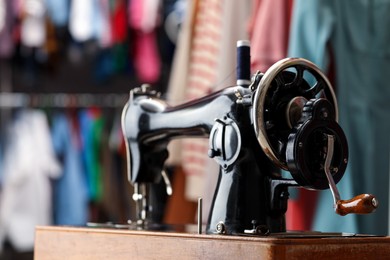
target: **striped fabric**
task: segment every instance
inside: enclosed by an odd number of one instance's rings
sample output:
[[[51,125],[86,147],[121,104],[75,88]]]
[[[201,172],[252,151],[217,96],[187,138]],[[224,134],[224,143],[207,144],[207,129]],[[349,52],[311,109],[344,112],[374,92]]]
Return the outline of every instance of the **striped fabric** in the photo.
[[[223,1],[217,0],[201,0],[198,3],[194,26],[191,48],[188,79],[186,97],[187,100],[192,100],[206,95],[212,92],[213,87],[216,83],[217,77],[217,69],[220,46],[222,20],[222,5]],[[195,189],[197,183],[203,186],[201,182],[205,173],[207,170],[205,166],[208,159],[207,155],[208,143],[208,139],[185,139],[183,142],[183,167],[189,179],[186,191],[188,199],[196,199],[199,195],[199,189]]]

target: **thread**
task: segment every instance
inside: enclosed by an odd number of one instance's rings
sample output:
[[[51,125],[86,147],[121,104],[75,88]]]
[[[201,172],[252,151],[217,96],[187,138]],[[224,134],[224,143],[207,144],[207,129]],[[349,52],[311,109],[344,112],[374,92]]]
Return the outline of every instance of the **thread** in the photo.
[[[250,83],[250,42],[247,40],[239,40],[241,41],[237,41],[237,65],[236,69],[237,81],[237,85],[249,85]]]

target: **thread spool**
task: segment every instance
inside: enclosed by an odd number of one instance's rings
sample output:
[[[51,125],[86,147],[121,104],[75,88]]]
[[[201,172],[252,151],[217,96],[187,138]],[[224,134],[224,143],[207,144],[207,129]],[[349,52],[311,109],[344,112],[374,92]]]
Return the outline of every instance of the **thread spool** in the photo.
[[[241,86],[246,85],[250,85],[251,81],[250,80],[250,41],[246,40],[239,40],[241,41],[237,41],[237,65],[236,69],[237,81],[237,85]]]

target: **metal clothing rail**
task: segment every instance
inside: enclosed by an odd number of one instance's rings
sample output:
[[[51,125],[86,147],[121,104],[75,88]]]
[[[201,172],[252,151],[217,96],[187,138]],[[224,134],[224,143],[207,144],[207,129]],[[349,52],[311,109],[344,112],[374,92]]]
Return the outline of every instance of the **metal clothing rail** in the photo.
[[[114,108],[123,107],[129,98],[129,94],[93,94],[89,93],[73,94],[66,93],[44,94],[10,93],[0,93],[0,107],[5,108],[33,107],[64,108],[72,108],[99,107]]]

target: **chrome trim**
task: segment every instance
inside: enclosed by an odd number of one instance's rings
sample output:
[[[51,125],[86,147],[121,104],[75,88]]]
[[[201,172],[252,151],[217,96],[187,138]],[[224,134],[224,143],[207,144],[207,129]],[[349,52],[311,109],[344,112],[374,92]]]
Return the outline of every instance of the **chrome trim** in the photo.
[[[277,62],[270,67],[265,73],[262,77],[257,87],[254,98],[252,115],[254,122],[254,127],[257,139],[264,152],[272,162],[282,169],[287,170],[286,162],[283,162],[276,154],[271,146],[269,141],[264,123],[264,108],[263,106],[270,87],[272,82],[279,73],[290,67],[301,66],[308,68],[319,74],[320,77],[322,77],[328,87],[332,97],[335,110],[335,117],[338,122],[338,110],[336,97],[334,92],[332,86],[327,78],[319,68],[313,63],[305,59],[301,58],[286,58]]]

